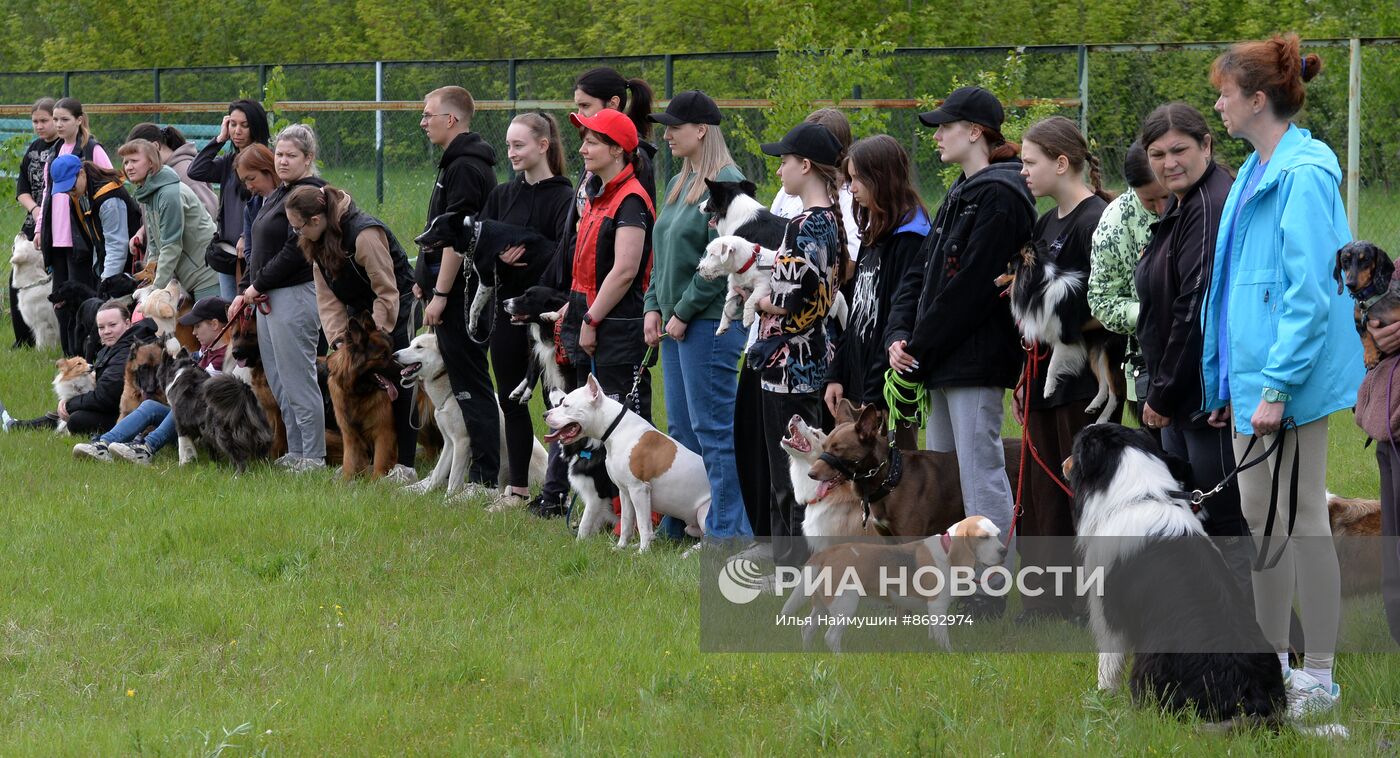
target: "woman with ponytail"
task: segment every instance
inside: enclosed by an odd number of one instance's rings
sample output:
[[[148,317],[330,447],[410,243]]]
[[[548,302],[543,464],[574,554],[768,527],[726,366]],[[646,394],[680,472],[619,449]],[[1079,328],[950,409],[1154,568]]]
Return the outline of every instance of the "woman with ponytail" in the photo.
[[[53,286],[57,288],[70,279],[79,281],[96,289],[99,285],[91,251],[80,246],[75,249],[73,221],[69,202],[54,202],[53,195],[49,188],[53,180],[46,165],[43,204],[39,221],[39,240],[46,264],[53,271]],[[84,161],[89,161],[104,169],[113,169],[113,164],[102,146],[92,137],[80,102],[70,96],[58,100],[53,109],[53,117],[59,143],[49,154],[51,163],[58,156],[72,154]],[[60,332],[68,332],[71,309],[59,310]]]
[[[1092,236],[1112,195],[1103,189],[1100,164],[1075,122],[1057,115],[1032,125],[1023,136],[1022,173],[1033,196],[1053,198],[1056,205],[1038,219],[1031,236],[1039,254],[1066,273],[1078,273],[1088,280]],[[1075,376],[1064,378],[1052,396],[1045,397],[1045,369],[1050,357],[1048,351],[1037,359],[1041,368],[1031,382],[1019,385],[1013,407],[1041,461],[1062,461],[1070,454],[1074,436],[1094,418],[1084,410],[1097,391],[1097,381],[1087,365]],[[1026,489],[1018,532],[1029,537],[1072,537],[1075,533],[1071,498],[1062,490],[1057,471],[1045,471],[1041,466],[1028,463],[1029,471],[1024,473]],[[1045,617],[1070,617],[1077,614],[1072,595],[1058,595],[1047,585],[1040,596],[1023,596],[1023,611],[1017,621],[1030,621]],[[1040,566],[1069,565],[1074,555],[1060,540],[1031,540],[1020,548],[1023,563]],[[1092,317],[1085,290],[1081,287],[1070,299],[1071,323],[1088,328],[1103,328]],[[1122,419],[1120,405],[1113,420]],[[1023,407],[1030,407],[1021,418]]]
[[[636,176],[653,203],[657,200],[655,184],[654,161],[658,148],[649,140],[651,123],[647,119],[652,109],[653,92],[649,84],[641,78],[625,78],[613,68],[604,66],[590,69],[577,77],[573,98],[580,116],[589,117],[604,109],[616,110],[624,113],[635,127],[639,138],[635,168]]]
[[[316,186],[302,184],[288,192],[284,204],[287,222],[306,261],[312,266],[317,310],[328,343],[335,349],[343,341],[350,319],[370,314],[376,327],[389,336],[395,350],[407,348],[412,337],[413,271],[398,240],[382,221],[358,209],[348,193],[328,185]],[[413,393],[400,391],[392,402],[398,449],[398,463],[391,475],[400,480],[412,480],[417,435],[411,424]]]
[[[512,120],[506,134],[506,153],[516,177],[491,189],[479,217],[532,229],[546,239],[556,242],[563,237],[573,198],[573,187],[565,173],[563,145],[556,120],[546,113],[522,113]],[[497,311],[490,339],[490,357],[499,402],[504,414],[505,443],[510,475],[506,495],[490,508],[500,510],[523,505],[529,496],[528,476],[534,436],[529,407],[510,399],[510,394],[525,377],[531,356],[531,343],[526,329],[512,324],[502,305],[506,300],[520,295],[539,282],[553,256],[526,257],[524,245],[502,251],[498,265]],[[540,510],[545,504],[541,501],[534,504],[536,515],[563,515],[563,503],[546,513]]]
[[[1299,461],[1296,502],[1284,487],[1277,494],[1277,516],[1267,561],[1278,561],[1268,569],[1252,572],[1256,620],[1279,655],[1292,718],[1331,711],[1341,692],[1331,675],[1340,615],[1340,575],[1329,522],[1325,484],[1328,452],[1328,415],[1355,406],[1363,369],[1360,345],[1353,328],[1353,300],[1339,291],[1332,277],[1337,251],[1352,238],[1338,187],[1343,175],[1334,151],[1291,122],[1305,102],[1305,83],[1321,71],[1322,62],[1317,55],[1302,56],[1298,36],[1289,34],[1267,40],[1236,44],[1214,62],[1210,78],[1221,94],[1215,105],[1230,136],[1248,141],[1255,150],[1244,163],[1224,203],[1203,311],[1202,379],[1211,423],[1222,428],[1233,422],[1235,455],[1242,460],[1251,435],[1258,437],[1251,455],[1269,447],[1283,433],[1283,476]],[[1275,462],[1241,471],[1237,481],[1243,513],[1259,546],[1273,511],[1271,492]],[[1295,597],[1307,647],[1301,671],[1288,665],[1290,615]],[[1384,472],[1394,459],[1395,451],[1382,442],[1377,451]],[[1281,533],[1291,511],[1295,539],[1283,541]],[[1297,425],[1291,433],[1283,424],[1286,418]]]

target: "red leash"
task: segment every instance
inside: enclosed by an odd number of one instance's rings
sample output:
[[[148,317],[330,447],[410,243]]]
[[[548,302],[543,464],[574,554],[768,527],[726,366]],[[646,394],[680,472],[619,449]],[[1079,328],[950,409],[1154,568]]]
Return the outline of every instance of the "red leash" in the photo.
[[[1023,498],[1026,475],[1026,455],[1028,450],[1035,461],[1052,481],[1057,484],[1066,495],[1072,499],[1074,494],[1057,473],[1046,464],[1039,454],[1030,438],[1030,396],[1034,379],[1038,376],[1041,357],[1038,347],[1035,343],[1022,343],[1027,353],[1024,373],[1018,388],[1022,390],[1021,414],[1023,430],[1017,488],[1012,520],[1008,536],[1015,533],[1019,519],[1023,512]]]

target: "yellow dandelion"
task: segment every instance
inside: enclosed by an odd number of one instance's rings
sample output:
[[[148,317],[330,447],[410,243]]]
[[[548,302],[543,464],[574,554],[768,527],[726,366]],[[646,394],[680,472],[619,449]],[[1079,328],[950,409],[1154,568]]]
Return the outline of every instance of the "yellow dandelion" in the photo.
[[[136,691],[133,689],[127,689],[126,694],[128,698],[134,697]]]
[[[236,639],[232,639],[229,643],[230,646],[235,646],[237,645],[237,641]]]

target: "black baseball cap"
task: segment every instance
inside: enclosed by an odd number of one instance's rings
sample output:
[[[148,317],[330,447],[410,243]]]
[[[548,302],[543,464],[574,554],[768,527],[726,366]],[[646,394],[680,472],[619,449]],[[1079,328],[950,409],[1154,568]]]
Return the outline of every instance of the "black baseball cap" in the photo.
[[[999,130],[1004,120],[1004,109],[997,97],[987,90],[980,87],[964,87],[953,91],[937,109],[918,115],[923,124],[931,127],[958,121],[966,121],[993,129]]]
[[[686,123],[716,125],[721,123],[722,115],[715,101],[700,90],[690,90],[676,94],[670,101],[663,113],[653,113],[646,116],[649,121],[669,126],[675,126]]]
[[[817,123],[803,122],[790,130],[781,141],[774,143],[766,143],[761,145],[762,152],[768,155],[778,157],[791,154],[808,159],[816,163],[832,166],[837,165],[842,149],[840,142],[825,126]]]
[[[195,303],[191,310],[177,319],[178,323],[187,326],[193,326],[203,321],[212,319],[222,322],[228,322],[227,312],[231,302],[217,296],[210,296],[201,299]]]

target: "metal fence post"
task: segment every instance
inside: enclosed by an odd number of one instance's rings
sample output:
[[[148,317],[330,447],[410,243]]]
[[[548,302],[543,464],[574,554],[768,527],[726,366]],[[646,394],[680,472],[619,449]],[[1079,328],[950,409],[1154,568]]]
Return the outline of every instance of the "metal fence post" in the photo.
[[[258,78],[258,89],[257,98],[260,103],[265,99],[267,80],[267,68],[265,64],[260,64],[257,66]]]
[[[674,95],[674,66],[672,54],[668,53],[663,57],[664,67],[664,96],[669,101]],[[663,164],[663,182],[669,180],[673,173],[672,155],[668,147],[665,153]]]
[[[1087,45],[1080,44],[1077,51],[1078,83],[1080,105],[1079,110],[1079,127],[1087,140],[1089,136],[1088,120],[1089,108],[1089,84],[1088,51]]]
[[[382,205],[384,201],[384,161],[383,122],[384,112],[376,109],[375,117],[376,183],[375,181],[377,203]],[[383,61],[375,61],[375,102],[383,102],[384,98],[383,85]]]
[[[153,102],[158,103],[162,102],[161,89],[161,70],[158,66],[153,69]]]
[[[63,97],[71,97],[71,72],[66,70],[63,74]]]
[[[1352,37],[1349,41],[1350,56],[1349,71],[1348,106],[1347,173],[1346,175],[1348,224],[1353,238],[1359,237],[1359,190],[1360,168],[1359,164],[1360,130],[1361,72],[1361,59],[1360,40]]]
[[[507,72],[508,100],[512,101],[511,118],[513,119],[516,114],[514,103],[518,99],[517,84],[517,59],[511,57],[507,62]]]

